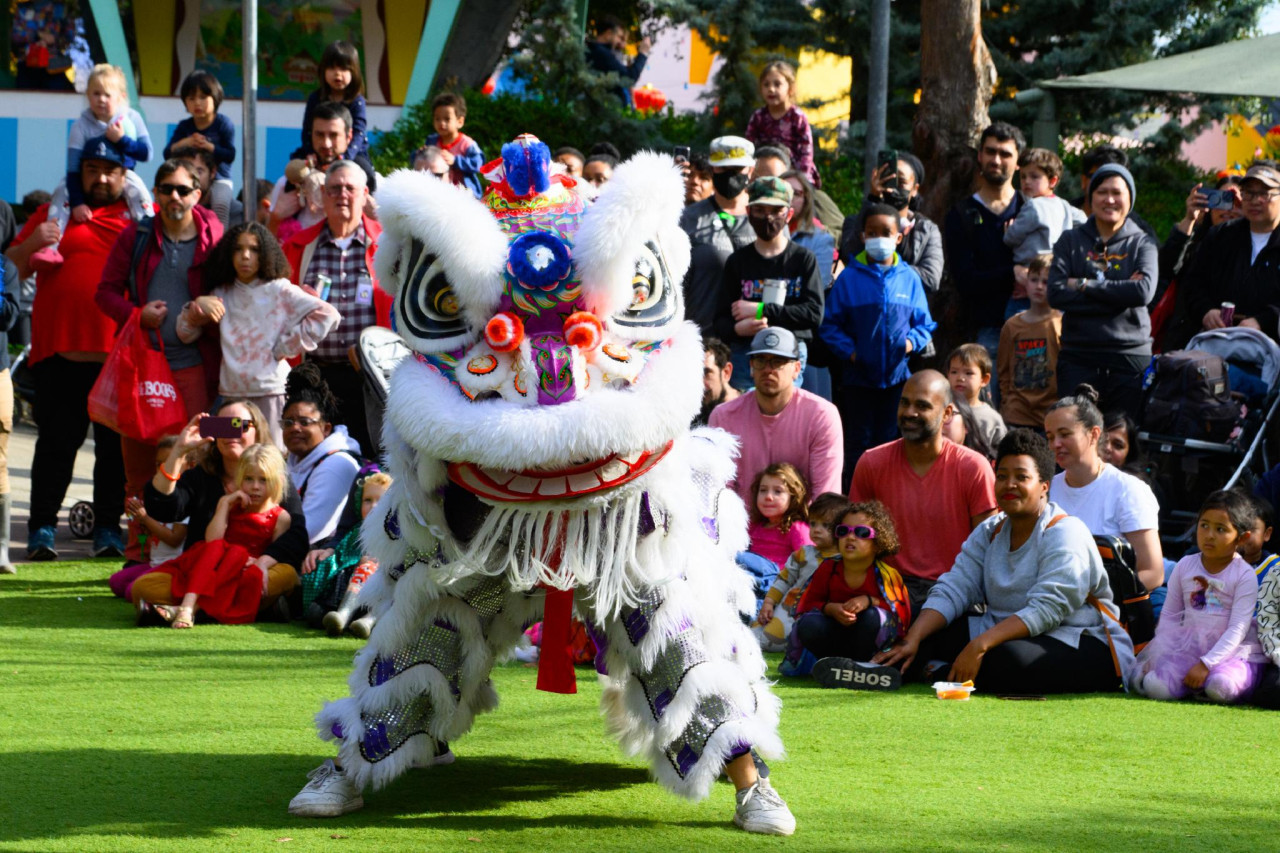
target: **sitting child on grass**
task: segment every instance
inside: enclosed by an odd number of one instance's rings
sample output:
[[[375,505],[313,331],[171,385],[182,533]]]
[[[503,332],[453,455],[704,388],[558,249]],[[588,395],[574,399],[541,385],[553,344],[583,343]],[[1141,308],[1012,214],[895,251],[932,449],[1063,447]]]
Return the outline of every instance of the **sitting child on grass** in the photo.
[[[157,613],[175,629],[193,628],[196,607],[222,624],[243,624],[255,621],[262,599],[268,588],[268,574],[254,561],[290,527],[290,514],[279,505],[286,478],[284,458],[275,446],[263,443],[250,446],[242,453],[234,478],[234,490],[220,499],[206,530],[206,539],[178,557],[159,566],[155,572],[171,575],[170,600],[181,598],[176,608],[166,601],[150,601]]]
[[[1180,699],[1201,693],[1212,702],[1228,704],[1247,700],[1257,684],[1266,660],[1253,623],[1258,591],[1254,570],[1237,551],[1244,540],[1252,536],[1251,523],[1254,511],[1251,499],[1237,491],[1225,490],[1211,493],[1200,509],[1196,530],[1199,553],[1188,555],[1177,563],[1167,584],[1168,592],[1153,639],[1137,658],[1128,682],[1131,690],[1154,699]]]
[[[760,602],[774,581],[781,566],[792,553],[812,544],[807,519],[807,490],[803,479],[795,467],[787,463],[774,463],[758,473],[752,482],[751,493],[755,495],[755,502],[750,508],[749,549],[737,555],[737,564],[753,578],[755,596]]]
[[[307,570],[307,562],[303,566],[302,580],[304,608],[314,601],[333,601],[339,589],[343,590],[336,608],[323,615],[323,625],[329,636],[339,636],[349,628],[352,634],[363,639],[367,639],[375,621],[371,613],[353,621],[352,617],[360,606],[358,600],[363,584],[377,571],[378,563],[364,554],[360,537],[361,527],[358,523],[340,540],[335,549],[325,551],[311,572]],[[375,472],[359,481],[361,520],[366,517],[393,482],[390,474]]]
[[[900,673],[891,667],[857,667],[894,643],[908,629],[912,616],[906,587],[898,571],[884,560],[898,551],[899,542],[890,512],[879,500],[846,505],[833,532],[839,547],[839,556],[822,562],[800,602],[794,633],[801,647],[815,657],[814,676],[825,686],[893,688],[901,685]],[[836,670],[865,670],[864,675],[875,675],[877,680],[851,679],[827,684],[825,676]]]
[[[837,552],[832,530],[837,521],[836,514],[849,504],[845,495],[829,492],[818,496],[808,509],[811,524],[809,531],[813,543],[794,552],[779,571],[776,579],[766,594],[753,629],[765,652],[784,651],[794,623],[798,604],[816,570],[823,560],[833,557]]]

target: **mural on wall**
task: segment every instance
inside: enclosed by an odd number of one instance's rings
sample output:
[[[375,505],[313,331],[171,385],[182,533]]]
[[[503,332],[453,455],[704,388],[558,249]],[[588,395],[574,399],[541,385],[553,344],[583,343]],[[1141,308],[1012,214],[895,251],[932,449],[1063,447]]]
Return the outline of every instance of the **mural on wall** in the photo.
[[[318,64],[326,44],[340,39],[352,42],[364,57],[362,10],[361,0],[309,0],[305,3],[265,0],[259,4],[259,99],[304,101],[319,84]],[[195,67],[210,71],[217,76],[229,98],[239,98],[243,93],[242,66],[242,20],[239,0],[204,0],[200,5],[200,41],[196,51]]]
[[[78,2],[74,0],[17,0],[11,8],[10,51],[8,66],[17,88],[72,91],[79,70],[79,90],[83,91],[88,71],[92,65]]]

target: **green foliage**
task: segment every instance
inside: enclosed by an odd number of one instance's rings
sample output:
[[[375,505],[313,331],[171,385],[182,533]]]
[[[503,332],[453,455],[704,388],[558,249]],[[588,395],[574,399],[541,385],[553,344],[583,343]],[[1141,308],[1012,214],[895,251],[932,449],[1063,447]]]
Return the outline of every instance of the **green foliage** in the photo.
[[[643,116],[614,103],[587,117],[550,100],[530,100],[508,93],[489,97],[475,90],[464,92],[468,109],[464,131],[476,140],[489,159],[499,157],[501,145],[522,133],[533,133],[553,149],[569,144],[586,152],[595,142],[609,141],[618,147],[625,157],[643,149],[670,150],[676,145],[707,145],[701,135],[702,125],[697,116],[667,111],[659,115]],[[379,135],[371,147],[372,161],[382,174],[410,165],[411,153],[423,144],[427,135],[433,132],[428,102],[405,110],[391,131]]]
[[[1153,0],[1117,3],[1111,0],[1022,0],[1003,6],[990,5],[982,18],[984,35],[1001,77],[992,116],[1005,118],[1029,129],[1036,107],[1016,105],[1007,100],[1014,91],[1031,88],[1043,80],[1107,70],[1228,42],[1251,35],[1268,0]],[[1149,143],[1163,159],[1176,159],[1180,143],[1232,109],[1228,100],[1176,94],[1093,89],[1084,91],[1055,93],[1058,116],[1066,133],[1108,133],[1135,128],[1158,107],[1173,114],[1190,107],[1199,107],[1199,118],[1185,129],[1176,126]]]
[[[285,807],[311,770],[335,750],[317,739],[312,718],[323,700],[343,696],[358,640],[330,638],[295,625],[198,626],[190,631],[133,628],[133,608],[110,595],[102,579],[119,565],[105,560],[19,565],[17,576],[0,576],[0,720],[4,720],[0,851],[137,853],[229,851],[636,851],[736,850],[1041,852],[1065,847],[1114,852],[1205,848],[1220,853],[1274,851],[1280,827],[1274,804],[1276,712],[1193,703],[1154,702],[1121,695],[1050,697],[1044,702],[1013,702],[978,693],[969,702],[941,702],[919,685],[892,694],[820,689],[807,679],[783,679],[777,684],[787,761],[773,763],[771,779],[798,816],[798,834],[791,840],[747,836],[732,826],[733,789],[718,782],[704,802],[690,803],[661,790],[640,760],[626,757],[603,730],[599,684],[591,668],[577,669],[579,694],[567,697],[534,691],[535,668],[514,664],[495,667],[491,678],[502,699],[495,712],[477,716],[472,732],[451,744],[459,759],[450,766],[410,771],[381,791],[365,791],[365,809],[330,820],[291,818]]]

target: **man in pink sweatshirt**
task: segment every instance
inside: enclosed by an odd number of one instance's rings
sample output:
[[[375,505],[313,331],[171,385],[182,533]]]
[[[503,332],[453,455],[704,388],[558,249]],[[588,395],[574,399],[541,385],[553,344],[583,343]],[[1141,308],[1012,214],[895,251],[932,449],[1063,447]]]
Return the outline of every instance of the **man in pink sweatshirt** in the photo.
[[[843,465],[843,443],[841,419],[833,404],[794,385],[800,368],[796,338],[788,329],[764,328],[753,337],[748,353],[754,389],[732,401],[717,406],[710,415],[709,426],[720,428],[736,436],[741,444],[734,489],[749,507],[754,504],[754,496],[748,492],[756,474],[771,464],[785,462],[792,464],[804,478],[811,499],[825,491],[840,492],[840,478]]]

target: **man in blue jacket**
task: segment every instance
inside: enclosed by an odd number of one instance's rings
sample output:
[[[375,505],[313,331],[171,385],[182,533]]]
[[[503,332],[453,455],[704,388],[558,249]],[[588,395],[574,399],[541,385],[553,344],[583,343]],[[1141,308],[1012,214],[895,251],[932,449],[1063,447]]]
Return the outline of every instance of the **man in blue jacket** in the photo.
[[[858,459],[865,450],[894,439],[897,435],[896,413],[902,389],[910,374],[906,357],[926,347],[937,325],[931,317],[921,279],[911,266],[902,261],[895,250],[902,239],[897,210],[881,202],[864,206],[862,232],[864,250],[853,259],[833,285],[826,298],[824,317],[818,333],[840,363],[841,380],[835,398],[845,430],[845,479],[847,484]]]

